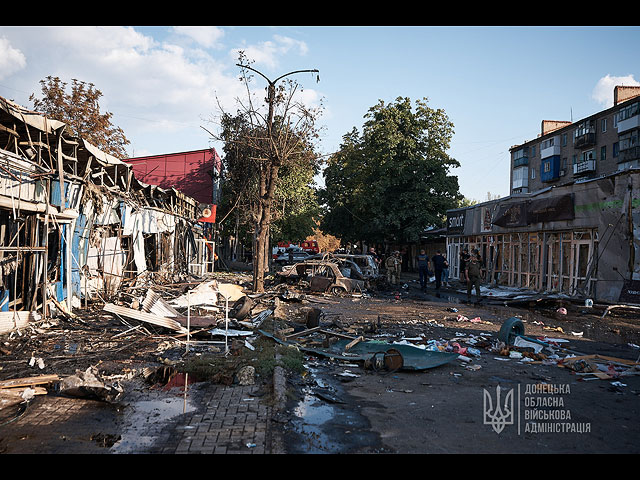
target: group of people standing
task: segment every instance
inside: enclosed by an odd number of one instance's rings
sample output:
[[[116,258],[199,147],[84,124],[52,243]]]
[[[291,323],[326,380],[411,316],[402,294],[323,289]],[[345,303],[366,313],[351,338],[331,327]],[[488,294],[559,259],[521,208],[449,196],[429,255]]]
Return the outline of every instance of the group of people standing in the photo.
[[[440,290],[441,285],[449,286],[449,264],[445,255],[439,251],[430,259],[426,254],[424,249],[418,254],[417,259],[421,289],[426,292],[426,286],[431,273],[435,274],[435,285],[436,291]],[[473,249],[470,255],[469,249],[463,249],[460,255],[460,281],[467,283],[467,299],[471,301],[471,293],[474,288],[478,299],[481,297],[480,286],[483,276],[483,272],[482,259],[478,249]]]
[[[438,292],[442,285],[449,286],[449,264],[445,254],[439,250],[430,258],[423,248],[416,257],[418,267],[421,290],[425,291],[431,274],[435,276],[435,287]],[[460,254],[460,281],[467,284],[467,298],[471,301],[471,293],[474,288],[478,299],[480,298],[480,286],[483,276],[482,259],[478,249],[472,249],[471,254],[466,247]],[[374,256],[376,263],[380,265],[384,263],[388,284],[397,285],[400,281],[402,259],[399,251],[395,251],[382,262],[372,247],[368,253]]]
[[[442,284],[448,287],[449,281],[449,265],[445,254],[444,254],[438,250],[435,255],[430,259],[423,248],[417,256],[417,259],[421,289],[425,291],[431,271],[435,276],[436,290],[439,290]]]

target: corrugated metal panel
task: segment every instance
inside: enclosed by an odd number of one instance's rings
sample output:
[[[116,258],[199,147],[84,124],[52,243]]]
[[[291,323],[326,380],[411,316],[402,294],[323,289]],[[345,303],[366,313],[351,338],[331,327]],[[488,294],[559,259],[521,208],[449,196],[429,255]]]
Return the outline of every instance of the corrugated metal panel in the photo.
[[[133,166],[134,175],[140,181],[146,184],[156,185],[162,188],[174,188],[202,203],[210,204],[217,203],[218,191],[214,187],[216,176],[210,175],[214,171],[219,172],[221,167],[221,160],[214,148],[202,150],[162,155],[132,158],[124,160]]]

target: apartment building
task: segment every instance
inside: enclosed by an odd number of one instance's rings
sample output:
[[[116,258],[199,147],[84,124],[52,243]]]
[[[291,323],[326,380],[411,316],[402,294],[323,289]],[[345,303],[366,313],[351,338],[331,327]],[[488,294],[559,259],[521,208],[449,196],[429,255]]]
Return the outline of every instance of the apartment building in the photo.
[[[511,194],[506,197],[447,212],[447,248],[451,278],[461,278],[459,255],[463,249],[478,249],[486,268],[486,284],[522,288],[539,292],[589,298],[604,302],[616,302],[640,305],[640,150],[638,142],[640,127],[640,87],[617,87],[614,91],[614,106],[576,122],[543,121],[541,135],[536,139],[511,148]]]
[[[614,90],[614,106],[576,122],[543,120],[541,124],[541,133],[536,139],[511,147],[511,173],[510,182],[511,194],[535,192],[548,187],[568,184],[591,179],[626,169],[640,166],[640,145],[637,140],[640,129],[640,86],[616,86]]]

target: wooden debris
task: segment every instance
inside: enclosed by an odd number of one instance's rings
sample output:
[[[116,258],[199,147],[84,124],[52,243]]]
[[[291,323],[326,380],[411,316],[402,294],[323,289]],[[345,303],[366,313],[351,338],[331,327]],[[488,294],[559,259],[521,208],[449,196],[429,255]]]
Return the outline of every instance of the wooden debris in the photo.
[[[26,387],[38,385],[42,385],[59,381],[60,379],[58,375],[52,374],[54,375],[44,375],[32,377],[26,377],[14,379],[0,381],[0,389],[6,389],[20,387]]]
[[[345,352],[352,348],[354,346],[362,341],[364,341],[364,337],[362,336],[359,337],[352,341],[344,347]]]
[[[299,332],[288,335],[286,337],[287,340],[304,336],[317,332],[321,330],[321,327],[316,327],[308,329]]]

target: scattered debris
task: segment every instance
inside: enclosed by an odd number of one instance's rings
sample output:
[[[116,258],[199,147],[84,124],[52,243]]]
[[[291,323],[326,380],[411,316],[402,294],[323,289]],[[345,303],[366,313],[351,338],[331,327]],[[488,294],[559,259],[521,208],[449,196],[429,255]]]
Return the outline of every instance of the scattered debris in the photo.
[[[60,393],[70,396],[96,398],[112,403],[117,402],[122,396],[124,392],[122,387],[116,382],[112,384],[108,384],[103,381],[95,367],[90,367],[84,371],[77,371],[76,374],[62,379],[60,383]]]

